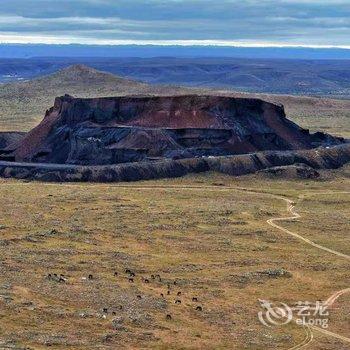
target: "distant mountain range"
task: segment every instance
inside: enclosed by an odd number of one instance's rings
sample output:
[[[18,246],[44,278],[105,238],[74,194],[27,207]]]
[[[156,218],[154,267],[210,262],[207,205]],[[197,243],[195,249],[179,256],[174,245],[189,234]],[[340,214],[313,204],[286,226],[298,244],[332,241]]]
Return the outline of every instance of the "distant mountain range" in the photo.
[[[159,57],[186,57],[190,58],[207,57],[248,58],[281,59],[350,59],[350,49],[336,48],[319,48],[297,47],[242,47],[203,45],[192,46],[170,45],[90,45],[68,44],[0,44],[0,57],[5,58],[22,58],[45,57],[102,57],[100,58],[111,57],[119,58],[132,57],[148,58]]]
[[[182,58],[160,57],[158,58],[42,58],[20,59],[0,59],[0,82],[7,82],[25,80],[34,78],[49,74],[73,64],[81,63],[102,71],[110,72],[119,76],[152,84],[169,84],[193,87],[218,88],[238,91],[267,93],[324,96],[340,98],[350,98],[350,60],[302,60],[268,59],[211,58]]]

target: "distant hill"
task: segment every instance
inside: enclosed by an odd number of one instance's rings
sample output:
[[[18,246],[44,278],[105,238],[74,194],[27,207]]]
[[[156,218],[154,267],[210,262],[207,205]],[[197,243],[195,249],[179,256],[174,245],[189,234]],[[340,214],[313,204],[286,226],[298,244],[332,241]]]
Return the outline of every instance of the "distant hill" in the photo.
[[[115,76],[109,73],[102,72],[83,65],[74,65],[49,75],[28,81],[11,83],[0,85],[0,131],[14,130],[27,131],[36,125],[43,117],[46,111],[53,103],[55,97],[67,94],[73,95],[76,97],[93,97],[116,96],[128,94],[152,94],[161,93],[165,91],[172,92],[172,89],[154,87],[143,83]]]
[[[0,131],[27,131],[37,125],[42,119],[47,109],[52,106],[55,97],[68,94],[78,97],[87,97],[120,96],[131,94],[156,95],[183,94],[187,93],[210,94],[219,94],[227,96],[259,97],[271,102],[284,104],[287,116],[302,126],[313,131],[319,130],[341,136],[350,137],[350,100],[340,100],[282,95],[260,94],[251,94],[222,90],[177,87],[166,85],[149,85],[141,82],[123,78],[82,65],[73,65],[50,75],[44,76],[30,81],[11,83],[0,85]]]

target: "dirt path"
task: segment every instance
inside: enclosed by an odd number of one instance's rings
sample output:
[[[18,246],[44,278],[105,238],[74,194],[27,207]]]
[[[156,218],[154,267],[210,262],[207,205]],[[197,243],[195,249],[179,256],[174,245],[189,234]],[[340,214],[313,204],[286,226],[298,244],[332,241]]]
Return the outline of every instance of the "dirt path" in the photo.
[[[305,330],[306,335],[303,341],[299,344],[287,350],[297,350],[302,349],[309,345],[313,340],[314,336],[312,331],[311,330],[310,326],[303,326]]]
[[[295,203],[289,199],[285,198],[281,196],[272,195],[276,198],[284,200],[287,204],[287,211],[292,215],[288,217],[281,217],[269,219],[266,222],[273,227],[278,229],[316,248],[327,252],[337,256],[345,259],[350,260],[350,256],[336,251],[323,246],[316,243],[306,238],[283,227],[276,224],[275,222],[284,221],[288,221],[297,219],[302,216],[295,211]],[[311,332],[311,336],[308,331],[306,336],[302,343],[289,349],[292,350],[303,349],[310,345],[314,338],[312,330],[320,332],[324,335],[334,337],[345,342],[350,343],[350,338],[348,338],[321,328],[314,326],[308,326],[308,330]],[[330,307],[334,304],[339,297],[346,293],[350,293],[350,288],[338,291],[331,295],[325,302],[325,306]],[[350,192],[322,192],[324,193],[319,193],[307,194],[310,195],[327,195],[331,194],[340,193],[349,194]]]
[[[287,210],[293,215],[288,217],[282,217],[274,218],[267,220],[267,223],[272,226],[308,244],[314,247],[325,251],[343,258],[350,260],[350,256],[336,251],[318,244],[298,234],[288,230],[274,223],[277,221],[288,221],[300,218],[300,214],[294,211],[295,206],[294,202],[281,196],[277,196],[277,198],[284,200],[287,204]],[[339,193],[345,193],[349,194],[350,192],[336,192]],[[316,193],[315,195],[321,195]],[[321,193],[323,196],[325,193]]]

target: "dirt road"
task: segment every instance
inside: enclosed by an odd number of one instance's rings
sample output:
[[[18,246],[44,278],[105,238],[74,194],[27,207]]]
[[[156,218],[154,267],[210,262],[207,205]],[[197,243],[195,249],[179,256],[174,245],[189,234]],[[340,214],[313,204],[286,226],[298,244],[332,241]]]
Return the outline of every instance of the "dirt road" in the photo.
[[[295,210],[295,203],[289,199],[285,198],[281,196],[275,196],[275,198],[279,198],[287,203],[287,211],[292,215],[288,217],[281,217],[269,219],[268,218],[267,223],[273,227],[278,229],[283,232],[288,234],[316,248],[327,252],[337,256],[345,259],[350,260],[350,256],[336,251],[323,246],[316,243],[302,236],[283,227],[276,224],[275,222],[295,220],[302,217]],[[307,326],[307,333],[305,338],[303,342],[294,347],[293,347],[288,350],[292,350],[305,349],[314,340],[314,336],[312,330],[319,332],[327,336],[334,337],[345,342],[350,343],[350,338],[348,338],[343,336],[315,326]],[[350,288],[338,291],[331,295],[324,303],[325,306],[330,307],[334,304],[339,297],[346,293],[350,293]],[[318,195],[316,196],[324,195],[335,194],[335,192],[322,192],[324,193],[314,193],[308,195]],[[336,192],[337,193],[341,193],[350,194],[350,192]]]

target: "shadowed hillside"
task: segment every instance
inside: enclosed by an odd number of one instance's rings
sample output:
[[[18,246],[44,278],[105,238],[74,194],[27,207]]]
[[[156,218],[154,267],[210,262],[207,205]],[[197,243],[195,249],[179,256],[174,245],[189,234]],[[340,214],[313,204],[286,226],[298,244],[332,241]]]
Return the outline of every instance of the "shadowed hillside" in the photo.
[[[302,96],[263,94],[243,93],[235,92],[234,95],[240,97],[247,97],[260,98],[267,101],[284,105],[287,116],[299,125],[314,132],[321,131],[343,137],[350,138],[350,100],[343,100],[324,98],[318,98]],[[218,93],[226,95],[232,95],[232,93],[222,90]]]

